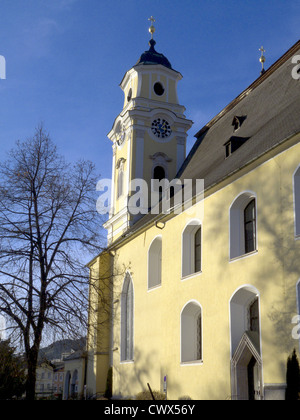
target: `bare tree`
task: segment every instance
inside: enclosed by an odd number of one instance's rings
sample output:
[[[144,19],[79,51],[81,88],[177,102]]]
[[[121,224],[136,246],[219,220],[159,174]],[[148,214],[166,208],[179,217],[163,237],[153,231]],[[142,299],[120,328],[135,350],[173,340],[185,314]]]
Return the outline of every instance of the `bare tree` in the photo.
[[[55,328],[69,337],[72,332],[80,330],[87,321],[89,274],[84,264],[89,256],[100,252],[102,240],[100,230],[102,222],[96,210],[95,186],[96,180],[93,163],[82,161],[70,166],[58,153],[55,146],[43,128],[39,127],[33,137],[23,142],[17,142],[15,149],[10,152],[8,160],[0,165],[0,312],[5,313],[11,336],[22,338],[28,369],[28,376],[26,388],[27,399],[33,399],[35,394],[36,368],[39,350],[44,332],[49,328]]]

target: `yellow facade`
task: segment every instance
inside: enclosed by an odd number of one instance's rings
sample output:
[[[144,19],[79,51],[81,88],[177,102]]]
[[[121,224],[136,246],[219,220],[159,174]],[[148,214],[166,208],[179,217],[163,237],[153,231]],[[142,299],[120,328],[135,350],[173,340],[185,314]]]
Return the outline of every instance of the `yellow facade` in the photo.
[[[112,279],[111,274],[111,258],[108,253],[104,253],[90,263],[90,284],[89,307],[89,324],[87,342],[87,372],[88,382],[87,391],[88,395],[104,394],[106,390],[108,369],[110,365],[110,312],[112,287],[111,283]]]
[[[92,377],[102,377],[110,364],[113,368],[113,395],[121,397],[133,397],[150,384],[152,389],[163,391],[166,386],[168,399],[179,399],[187,396],[193,399],[248,399],[252,388],[256,399],[283,399],[286,382],[286,361],[294,348],[298,349],[300,343],[292,334],[293,327],[292,318],[299,313],[297,289],[300,276],[299,235],[295,230],[296,198],[295,173],[300,164],[300,136],[299,130],[246,164],[205,188],[204,199],[179,214],[161,214],[147,219],[135,229],[135,221],[127,214],[130,223],[122,230],[122,221],[117,221],[117,214],[127,205],[117,197],[116,175],[112,205],[114,209],[106,226],[111,230],[108,252],[97,257],[90,265],[92,275],[102,285],[104,276],[100,272],[105,269],[112,278],[106,293],[110,293],[111,311],[107,330],[100,328],[110,358],[100,359],[100,343],[95,347],[90,339],[90,356],[93,361]],[[149,133],[151,118],[145,119],[143,135],[144,147],[142,176],[149,182],[154,164],[148,157],[158,151],[170,157],[169,172],[173,178],[179,169],[176,164],[178,141],[175,135],[169,142],[159,143]],[[124,157],[127,179],[132,179],[137,172],[138,138],[141,134],[136,120],[130,120],[131,131],[126,143],[119,147],[115,146],[113,171],[118,160]],[[134,99],[140,91],[148,104],[153,94],[148,89],[156,79],[158,66],[142,67],[140,76],[131,70],[122,81],[125,99],[131,87]],[[242,232],[236,218],[251,200],[255,202],[255,238],[253,251],[238,250]],[[162,105],[157,108],[160,115],[168,114],[174,103],[178,105],[175,79],[169,83],[160,75],[160,81],[169,86],[168,101],[161,97]],[[192,268],[193,251],[195,232],[201,227],[201,269],[196,272]],[[97,312],[93,322],[99,323],[102,302],[96,299]],[[185,132],[191,127],[188,120],[184,127]],[[125,101],[124,108],[135,105]],[[97,393],[104,385],[97,384]],[[159,271],[159,279],[154,278]]]
[[[292,337],[292,317],[297,314],[295,292],[300,270],[299,250],[300,242],[295,240],[294,233],[293,188],[293,174],[300,162],[300,145],[297,144],[286,151],[253,169],[237,180],[224,185],[222,189],[207,196],[204,202],[202,273],[181,279],[181,262],[182,258],[181,235],[191,217],[183,213],[169,220],[162,231],[154,226],[122,246],[117,252],[118,267],[128,265],[134,286],[134,362],[120,363],[120,350],[113,352],[114,380],[114,390],[117,395],[132,396],[146,388],[149,381],[153,389],[162,389],[163,376],[168,375],[168,398],[175,399],[188,394],[192,399],[225,399],[231,397],[230,380],[230,330],[229,307],[231,297],[241,286],[250,285],[257,289],[260,295],[260,307],[262,331],[261,342],[263,361],[263,379],[266,384],[285,384],[286,358],[297,345]],[[231,204],[238,195],[247,189],[257,193],[258,211],[258,249],[253,254],[229,261],[229,211]],[[193,299],[199,302],[203,310],[203,363],[180,363],[180,313],[185,304]],[[147,282],[149,245],[157,235],[162,235],[162,285],[148,291]],[[115,310],[114,338],[113,347],[119,349],[120,311],[119,305]],[[114,296],[120,296],[122,283],[120,278]],[[258,184],[257,179],[266,179],[265,184]],[[300,141],[300,135],[290,143]],[[286,298],[281,300],[283,294]]]

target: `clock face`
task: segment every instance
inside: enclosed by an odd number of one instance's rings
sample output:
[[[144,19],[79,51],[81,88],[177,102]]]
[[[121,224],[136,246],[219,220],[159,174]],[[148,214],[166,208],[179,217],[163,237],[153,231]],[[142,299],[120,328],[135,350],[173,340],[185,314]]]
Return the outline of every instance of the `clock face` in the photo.
[[[161,118],[156,118],[152,123],[151,129],[154,135],[158,137],[159,138],[166,138],[170,136],[172,132],[170,125],[166,120]]]

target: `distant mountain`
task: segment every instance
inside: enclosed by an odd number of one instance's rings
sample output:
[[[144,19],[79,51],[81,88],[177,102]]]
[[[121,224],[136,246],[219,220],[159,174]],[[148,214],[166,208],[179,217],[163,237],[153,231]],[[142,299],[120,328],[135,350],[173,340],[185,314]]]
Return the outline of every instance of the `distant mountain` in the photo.
[[[61,359],[62,354],[65,353],[69,353],[69,355],[72,351],[76,351],[84,348],[86,343],[86,339],[87,338],[83,337],[81,338],[76,340],[68,339],[60,340],[55,342],[44,348],[40,349],[39,355],[39,359],[46,359],[50,361],[53,360],[57,359]]]

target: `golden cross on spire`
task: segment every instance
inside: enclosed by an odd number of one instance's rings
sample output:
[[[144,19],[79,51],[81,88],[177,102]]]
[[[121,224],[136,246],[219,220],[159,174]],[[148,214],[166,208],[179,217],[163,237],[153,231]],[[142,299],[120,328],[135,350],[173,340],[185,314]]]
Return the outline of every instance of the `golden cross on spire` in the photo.
[[[151,23],[151,27],[150,25],[149,31],[151,35],[151,39],[153,39],[153,35],[155,31],[155,26],[154,28],[153,23],[155,22],[155,18],[154,20],[153,16],[152,16],[148,19]]]
[[[258,50],[262,53],[261,54],[262,56],[265,51],[266,53],[266,51],[263,46]]]
[[[264,66],[264,62],[265,64],[266,59],[264,55],[264,54],[266,51],[263,46],[258,50],[261,52],[261,56],[259,60],[260,61],[262,65],[262,69],[261,73],[262,75],[265,71]]]

